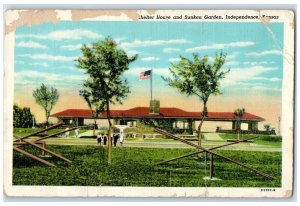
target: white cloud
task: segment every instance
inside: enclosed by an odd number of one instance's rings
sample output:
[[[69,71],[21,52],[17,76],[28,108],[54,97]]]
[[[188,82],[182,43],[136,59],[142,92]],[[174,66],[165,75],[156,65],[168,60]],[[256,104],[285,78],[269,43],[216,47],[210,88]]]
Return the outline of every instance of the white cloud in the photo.
[[[114,38],[115,41],[119,44],[121,43],[119,42],[126,40],[128,38],[124,37],[120,37],[118,38]]]
[[[23,61],[15,61],[15,64],[25,64],[25,62]]]
[[[29,63],[29,65],[36,66],[48,67],[49,65],[46,63]]]
[[[273,82],[277,82],[281,81],[281,79],[276,77],[269,78],[265,77],[254,77],[253,80],[261,80]]]
[[[26,71],[15,72],[14,77],[15,75],[15,82],[18,84],[24,84],[24,82],[29,82],[34,83],[35,81],[51,83],[57,84],[58,83],[67,83],[73,81],[81,81],[86,79],[86,75],[83,74],[79,75],[68,75],[56,74],[44,72],[37,71],[31,70],[24,70]]]
[[[71,51],[79,50],[83,45],[81,44],[78,44],[74,45],[63,45],[59,48],[65,49]]]
[[[23,79],[23,78],[38,79],[43,78],[41,79],[46,79],[48,81],[54,81],[59,79],[60,75],[58,74],[52,74],[44,72],[30,70],[26,70],[26,71],[15,72],[15,78],[17,82]]]
[[[260,91],[264,91],[262,92],[269,91],[281,92],[283,90],[280,88],[274,87],[260,86],[253,86],[252,85],[251,90]]]
[[[144,57],[146,58],[142,58],[141,61],[157,61],[161,59],[158,57]]]
[[[57,56],[46,54],[21,54],[16,56],[23,57],[28,57],[32,59],[39,59],[51,61],[74,61],[77,57],[61,56]]]
[[[140,53],[139,51],[133,50],[128,50],[130,51],[126,51],[126,52],[128,56],[132,56]]]
[[[67,80],[82,81],[87,79],[88,78],[84,75],[68,75],[65,77],[63,77]]]
[[[84,37],[92,39],[100,38],[102,36],[98,34],[88,30],[74,29],[76,30],[67,30],[55,31],[48,34],[49,38],[55,40],[59,41],[62,40],[67,39],[71,39],[75,40],[78,39],[82,39],[82,37]]]
[[[239,84],[246,81],[253,80],[257,80],[257,78],[260,78],[260,75],[268,72],[278,70],[278,68],[271,67],[255,66],[251,66],[253,67],[243,68],[239,68],[231,69],[229,73],[227,74],[226,78],[222,80],[222,84],[227,85],[234,85]]]
[[[143,41],[139,40],[136,40],[132,42],[124,42],[120,44],[120,47],[125,48],[145,47],[150,46],[166,45],[173,44],[185,44],[190,43],[192,42],[184,39],[174,39],[172,40],[147,40]]]
[[[47,49],[48,47],[37,42],[27,41],[29,42],[20,41],[22,42],[20,42],[15,45],[16,47],[29,48],[36,48],[43,49]]]
[[[270,78],[269,81],[273,82],[277,82],[283,80],[279,78],[273,77],[274,78]]]
[[[256,43],[249,41],[243,41],[239,42],[235,42],[220,44],[215,44],[200,46],[186,49],[187,52],[197,52],[202,50],[219,49],[231,48],[238,47],[245,47],[254,45]]]
[[[169,62],[179,62],[180,60],[180,58],[169,58]]]
[[[250,56],[259,57],[269,55],[282,55],[282,51],[278,50],[267,50],[269,51],[255,52],[251,52],[246,54],[246,56]]]
[[[81,29],[75,29],[73,30],[60,30],[51,32],[47,34],[24,34],[16,35],[16,38],[27,38],[46,39],[58,41],[69,39],[75,40],[79,40],[83,38],[84,37],[92,39],[102,38],[102,35],[96,33],[89,30]]]
[[[264,65],[276,63],[272,61],[268,62],[269,61],[262,61],[256,62],[258,61],[254,61],[252,62],[244,62],[245,65],[253,65],[251,66],[258,65]]]
[[[61,66],[58,68],[62,69],[66,69],[74,70],[78,69],[74,66]],[[78,70],[80,71],[79,68]]]
[[[231,60],[237,57],[239,53],[237,52],[233,52],[235,53],[232,53],[226,56],[226,60]]]
[[[154,68],[153,71],[154,74],[156,74],[164,76],[169,76],[171,74],[169,70],[169,68]]]
[[[240,63],[236,61],[227,61],[229,62],[225,62],[225,66],[230,66],[237,65]]]
[[[178,52],[182,49],[176,48],[164,48],[163,51],[165,53],[169,53]]]

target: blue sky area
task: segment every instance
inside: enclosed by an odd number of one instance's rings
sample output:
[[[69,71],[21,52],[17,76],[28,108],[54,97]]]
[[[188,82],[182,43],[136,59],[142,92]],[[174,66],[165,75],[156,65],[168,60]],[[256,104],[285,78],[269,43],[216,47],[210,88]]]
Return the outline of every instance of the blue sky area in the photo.
[[[268,32],[265,25],[261,23],[227,23],[179,22],[160,22],[98,21],[88,21],[74,22],[67,21],[56,24],[49,23],[31,26],[22,26],[17,29],[15,34],[15,90],[20,91],[29,87],[38,87],[42,82],[60,88],[68,88],[79,91],[81,83],[87,77],[75,65],[74,59],[81,55],[80,46],[101,40],[110,35],[119,43],[119,47],[125,50],[129,54],[139,54],[138,60],[130,65],[130,70],[123,75],[129,80],[132,92],[141,92],[149,88],[149,81],[139,81],[139,73],[152,67],[154,72],[153,83],[156,94],[172,91],[159,76],[169,74],[168,69],[171,63],[177,63],[179,55],[191,57],[193,53],[197,53],[201,56],[208,55],[211,59],[221,50],[227,54],[227,61],[223,68],[232,68],[229,74],[222,82],[222,90],[224,94],[244,95],[249,92],[256,93],[261,93],[265,95],[281,96],[283,61],[282,51],[283,41],[283,23],[271,23],[267,25],[273,33]]]

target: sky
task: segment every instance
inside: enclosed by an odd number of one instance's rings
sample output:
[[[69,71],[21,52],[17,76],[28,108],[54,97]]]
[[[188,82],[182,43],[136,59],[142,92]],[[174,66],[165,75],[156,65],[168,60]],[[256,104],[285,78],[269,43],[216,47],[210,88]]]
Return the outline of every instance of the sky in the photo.
[[[259,23],[171,22],[106,21],[63,21],[55,24],[47,23],[31,26],[21,26],[17,28],[15,35],[15,85],[14,102],[22,106],[30,107],[32,111],[37,117],[38,121],[44,121],[44,112],[33,100],[32,91],[43,83],[57,88],[60,94],[60,99],[53,109],[53,113],[70,108],[88,108],[86,104],[78,94],[83,81],[88,77],[76,65],[75,59],[81,55],[80,47],[84,44],[88,45],[110,36],[118,43],[118,47],[125,50],[128,55],[138,54],[138,59],[130,65],[130,69],[123,75],[130,83],[131,92],[123,105],[114,105],[114,109],[126,109],[138,106],[148,106],[150,98],[150,80],[139,80],[140,72],[153,68],[153,96],[161,101],[161,106],[177,107],[190,111],[199,111],[202,107],[201,102],[195,97],[188,97],[178,93],[175,89],[171,88],[162,80],[161,76],[168,76],[171,63],[177,64],[180,55],[191,59],[194,52],[202,56],[208,55],[211,62],[215,55],[221,51],[227,54],[224,70],[230,68],[230,72],[221,83],[221,89],[222,95],[210,98],[208,104],[208,111],[217,111],[230,112],[237,108],[245,107],[246,111],[265,118],[267,123],[271,123],[272,127],[277,127],[281,109],[281,92],[283,69],[283,58],[282,54],[283,40],[283,23],[271,23],[267,25],[273,33],[268,32],[265,24]]]

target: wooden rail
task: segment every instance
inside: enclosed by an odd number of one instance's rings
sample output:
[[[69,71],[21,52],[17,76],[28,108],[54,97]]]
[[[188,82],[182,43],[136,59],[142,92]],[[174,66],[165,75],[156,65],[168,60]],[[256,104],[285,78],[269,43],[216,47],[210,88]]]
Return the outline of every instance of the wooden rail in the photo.
[[[200,151],[199,151],[185,155],[174,158],[167,160],[159,162],[156,164],[158,165],[173,161],[181,159],[187,157],[195,155],[201,153],[205,152],[206,151],[202,150]],[[244,142],[258,138],[259,137],[251,137],[253,138],[244,139],[246,140],[241,140],[226,144],[210,148],[207,150],[213,150],[224,147],[236,144],[243,142]]]
[[[63,122],[61,123],[59,123],[55,125],[51,126],[47,128],[33,133],[20,138],[17,140],[14,141],[20,141],[22,140],[38,134],[42,133],[46,131],[51,130],[60,126],[64,124]]]
[[[239,162],[232,159],[216,153],[212,152],[212,151],[199,146],[188,141],[175,136],[171,134],[159,129],[155,129],[154,131],[161,134],[166,136],[175,140],[177,140],[184,143],[202,150],[204,153],[204,151],[213,155],[217,156],[226,160],[240,166],[253,172],[268,179],[274,180],[275,178],[267,174],[255,169],[245,165]]]
[[[65,161],[69,163],[73,162],[68,159],[56,153],[41,146],[39,146],[39,145],[29,141],[25,140],[22,140],[28,144],[40,149],[52,155]]]
[[[43,156],[45,152],[46,152],[68,163],[71,163],[72,161],[50,150],[45,148],[45,141],[41,141],[48,138],[56,136],[63,133],[77,129],[79,127],[74,127],[69,129],[58,132],[32,141],[27,140],[25,139],[41,133],[58,127],[64,124],[65,123],[59,123],[57,124],[52,126],[22,137],[20,137],[16,135],[13,136],[17,138],[19,138],[13,142],[16,146],[12,149],[23,154],[35,160],[47,165],[47,166],[54,167],[55,165],[28,152],[20,148],[21,147],[25,145],[30,145],[35,147],[41,150]]]
[[[24,141],[20,142],[15,142],[12,144],[20,146],[21,145],[27,145],[29,144]],[[41,141],[37,142],[33,142],[36,144],[41,145],[45,143],[44,141]]]
[[[14,147],[13,150],[14,150],[26,156],[31,158],[44,164],[50,167],[55,167],[55,165],[49,162],[38,157],[27,152],[26,151],[19,148]]]
[[[35,141],[35,142],[50,138],[51,137],[53,137],[63,133],[77,129],[77,127],[74,127],[67,130],[64,130],[50,135],[40,138],[36,140]]]

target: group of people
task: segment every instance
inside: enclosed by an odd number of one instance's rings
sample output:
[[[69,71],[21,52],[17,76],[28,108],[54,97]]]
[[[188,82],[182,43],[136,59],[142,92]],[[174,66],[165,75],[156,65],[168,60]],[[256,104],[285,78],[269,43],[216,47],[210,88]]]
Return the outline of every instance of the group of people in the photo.
[[[113,144],[115,148],[117,146],[117,142],[119,138],[120,140],[120,146],[122,147],[123,145],[124,137],[123,133],[114,133],[112,136],[111,140],[111,144]],[[103,145],[106,145],[108,141],[108,135],[106,134],[102,134],[98,133],[97,136],[97,142],[99,146],[101,146],[103,141]]]
[[[117,146],[117,142],[119,138],[120,140],[120,146],[123,147],[124,136],[123,132],[119,133],[113,133],[111,140],[111,144],[113,144],[115,148]],[[108,135],[103,133],[101,135],[100,131],[97,135],[97,142],[99,146],[103,145],[107,145],[108,139]],[[65,130],[65,137],[70,138],[70,129],[67,127]],[[78,128],[74,130],[76,139],[77,138],[79,138],[79,130]]]

